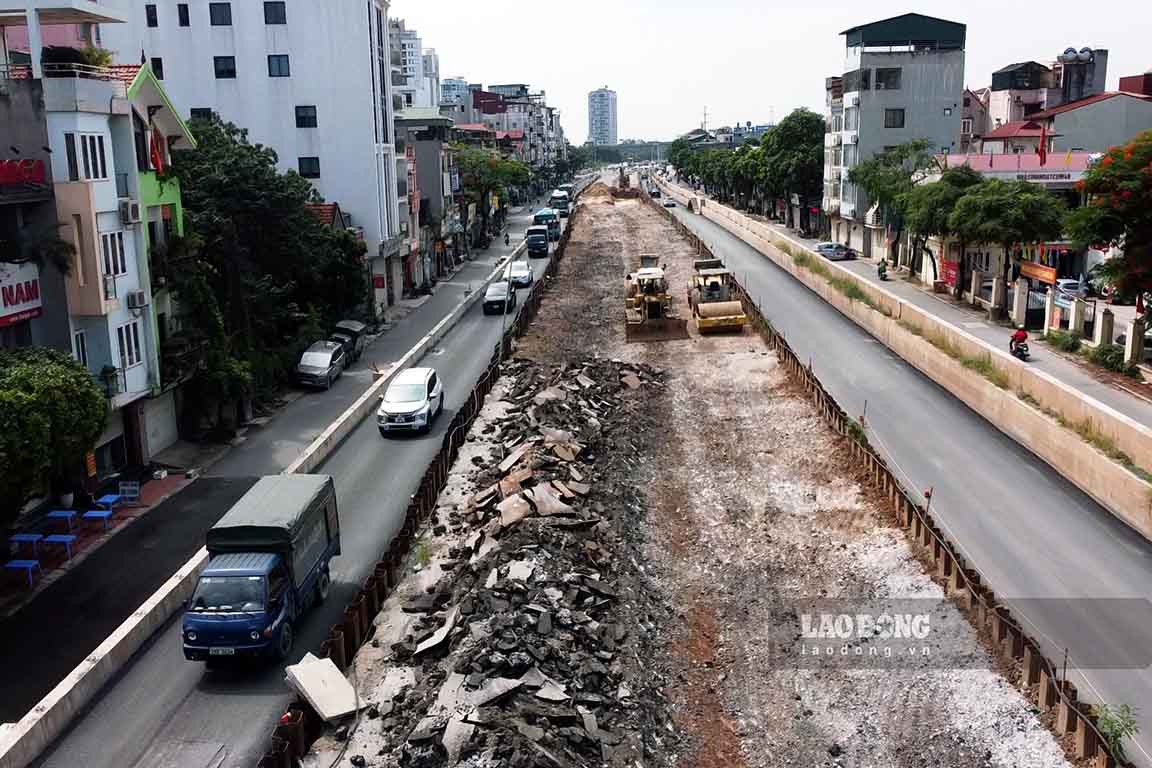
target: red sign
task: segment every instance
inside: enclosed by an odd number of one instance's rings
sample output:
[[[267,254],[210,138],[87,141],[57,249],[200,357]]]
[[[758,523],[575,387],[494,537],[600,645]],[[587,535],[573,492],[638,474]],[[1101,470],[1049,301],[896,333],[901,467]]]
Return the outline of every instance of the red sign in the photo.
[[[0,316],[0,328],[12,326],[18,323],[41,317],[43,313],[41,306],[36,308],[19,312],[13,314]]]
[[[955,287],[957,284],[959,273],[959,262],[955,261],[943,260],[943,268],[942,270],[944,282],[949,285]]]
[[[33,184],[45,184],[47,178],[44,160],[22,159],[24,160],[6,160],[0,161],[0,185]]]
[[[42,315],[42,300],[39,281],[39,271],[36,263],[26,262],[18,264],[0,264],[0,327],[7,327]]]
[[[387,285],[385,275],[380,275],[372,274],[372,285],[374,289],[381,290],[386,289]]]

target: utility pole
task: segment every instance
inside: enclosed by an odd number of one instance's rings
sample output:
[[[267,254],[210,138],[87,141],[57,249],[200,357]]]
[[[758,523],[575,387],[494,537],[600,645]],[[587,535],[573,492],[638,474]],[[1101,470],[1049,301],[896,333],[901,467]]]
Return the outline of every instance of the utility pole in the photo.
[[[707,131],[708,113],[707,106],[704,107],[702,124],[701,126],[702,130]]]

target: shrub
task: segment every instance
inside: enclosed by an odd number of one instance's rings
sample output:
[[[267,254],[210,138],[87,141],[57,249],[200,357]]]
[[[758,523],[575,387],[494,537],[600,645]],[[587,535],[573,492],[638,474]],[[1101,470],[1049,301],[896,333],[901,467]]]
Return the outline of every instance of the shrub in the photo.
[[[1135,377],[1140,376],[1135,366],[1127,364],[1125,360],[1124,348],[1116,344],[1106,344],[1093,348],[1088,354],[1088,358],[1094,363],[1107,369]]]
[[[1049,330],[1046,335],[1047,341],[1053,346],[1059,350],[1066,352],[1073,353],[1078,352],[1081,347],[1081,335],[1074,332],[1070,333],[1058,330]]]

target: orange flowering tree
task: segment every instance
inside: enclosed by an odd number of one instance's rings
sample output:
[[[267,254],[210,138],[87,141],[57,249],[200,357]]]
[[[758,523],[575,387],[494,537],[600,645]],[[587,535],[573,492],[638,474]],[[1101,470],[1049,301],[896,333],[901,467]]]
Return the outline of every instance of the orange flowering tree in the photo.
[[[1145,131],[1123,146],[1114,147],[1088,171],[1079,186],[1087,194],[1087,204],[1069,213],[1065,226],[1067,234],[1081,247],[1100,247],[1115,246],[1122,250],[1122,255],[1109,260],[1097,267],[1098,273],[1112,284],[1123,296],[1152,292],[1152,131]]]

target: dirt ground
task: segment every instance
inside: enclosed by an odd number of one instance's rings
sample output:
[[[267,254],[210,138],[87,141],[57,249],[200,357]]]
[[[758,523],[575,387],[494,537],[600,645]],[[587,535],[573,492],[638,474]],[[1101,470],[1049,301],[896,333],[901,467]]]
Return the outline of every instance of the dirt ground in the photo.
[[[675,763],[684,768],[818,765],[865,766],[1066,766],[1062,750],[1013,687],[999,675],[969,626],[917,563],[901,532],[891,527],[847,463],[847,447],[793,388],[764,343],[747,329],[742,334],[700,337],[692,328],[688,340],[638,344],[623,341],[623,277],[643,253],[659,253],[681,316],[687,313],[684,296],[694,252],[657,210],[640,201],[586,194],[583,213],[559,273],[560,287],[549,299],[517,354],[553,364],[588,354],[644,363],[664,372],[664,386],[649,401],[660,429],[639,458],[635,480],[647,490],[648,514],[643,534],[649,566],[673,611],[654,659],[666,672],[677,725],[689,741]],[[885,664],[817,661],[797,657],[801,607],[814,598],[845,601],[834,605],[888,606],[880,600],[908,600],[931,619],[932,633],[919,656]]]

